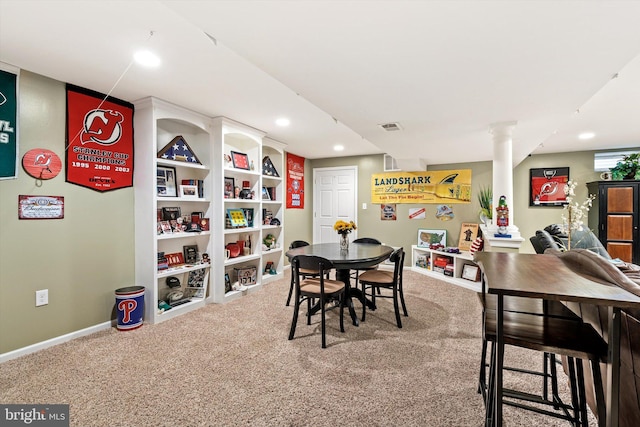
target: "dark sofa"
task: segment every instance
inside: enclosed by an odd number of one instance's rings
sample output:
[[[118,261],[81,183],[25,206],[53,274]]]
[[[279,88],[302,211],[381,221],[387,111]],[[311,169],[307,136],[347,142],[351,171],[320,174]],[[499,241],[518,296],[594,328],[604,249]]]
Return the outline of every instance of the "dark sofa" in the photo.
[[[570,251],[563,250],[567,247],[567,236],[558,232],[558,227],[551,226],[537,232],[530,240],[536,252],[551,254],[559,257],[567,266],[578,274],[608,286],[618,286],[640,297],[640,266],[621,262],[614,262],[594,234],[588,230],[576,233],[572,232],[572,242]],[[620,365],[620,377],[619,426],[624,427],[640,426],[640,307],[636,309],[622,309],[621,325]],[[608,308],[594,305],[565,302],[566,306],[588,323],[608,342]],[[584,369],[588,403],[593,412],[597,413],[595,403],[595,396],[590,369]],[[606,384],[606,366],[602,365],[603,384]]]

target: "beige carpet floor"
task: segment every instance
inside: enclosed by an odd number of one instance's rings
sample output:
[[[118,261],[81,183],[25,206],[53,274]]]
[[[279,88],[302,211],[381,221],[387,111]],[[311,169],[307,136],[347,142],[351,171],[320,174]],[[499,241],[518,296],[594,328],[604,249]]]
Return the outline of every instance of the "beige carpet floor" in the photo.
[[[405,292],[409,315],[402,329],[396,328],[391,300],[379,300],[379,310],[367,313],[367,320],[357,327],[346,321],[346,333],[339,333],[337,309],[328,314],[327,349],[321,350],[319,316],[315,316],[311,327],[300,317],[294,341],[287,340],[293,309],[285,306],[289,276],[226,305],[212,305],[157,325],[144,325],[136,331],[107,330],[0,364],[0,403],[70,404],[71,426],[392,426],[483,426],[484,407],[476,388],[481,342],[481,313],[475,292],[410,272],[405,273]],[[504,416],[506,426],[569,426],[568,422],[507,407]],[[538,352],[507,348],[507,364],[538,368],[542,359]],[[540,381],[507,375],[506,384],[536,391],[541,388]],[[569,399],[564,378],[560,380],[564,398]]]

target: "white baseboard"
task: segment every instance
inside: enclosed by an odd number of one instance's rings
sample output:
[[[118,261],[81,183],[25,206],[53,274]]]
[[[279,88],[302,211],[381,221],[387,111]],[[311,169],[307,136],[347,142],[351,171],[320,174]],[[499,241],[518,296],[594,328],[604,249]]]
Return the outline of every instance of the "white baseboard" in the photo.
[[[116,320],[106,322],[83,329],[31,345],[5,353],[0,354],[0,363],[3,363],[7,361],[51,347],[84,336],[108,329],[116,325]]]

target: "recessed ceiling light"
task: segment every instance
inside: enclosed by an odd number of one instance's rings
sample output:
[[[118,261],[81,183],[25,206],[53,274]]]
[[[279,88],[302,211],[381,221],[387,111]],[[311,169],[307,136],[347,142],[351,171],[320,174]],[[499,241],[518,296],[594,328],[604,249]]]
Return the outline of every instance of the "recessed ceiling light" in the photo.
[[[283,127],[287,126],[290,124],[290,120],[286,118],[280,118],[276,120],[276,124]]]
[[[134,53],[134,58],[137,63],[143,66],[148,67],[156,67],[160,65],[160,58],[153,53],[147,50],[141,50]]]
[[[586,140],[591,139],[595,137],[595,133],[591,132],[584,132],[580,134],[579,133],[578,138],[581,140]]]
[[[336,145],[333,147],[334,151],[342,151],[344,150],[344,146],[340,145]]]

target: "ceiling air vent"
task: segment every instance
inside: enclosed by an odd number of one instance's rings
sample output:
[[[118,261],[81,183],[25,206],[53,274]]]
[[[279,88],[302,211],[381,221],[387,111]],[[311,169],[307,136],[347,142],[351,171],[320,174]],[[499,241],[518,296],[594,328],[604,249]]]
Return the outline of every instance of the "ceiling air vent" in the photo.
[[[399,123],[387,123],[383,124],[379,124],[378,126],[382,128],[383,130],[388,131],[395,131],[402,130],[402,128]]]

